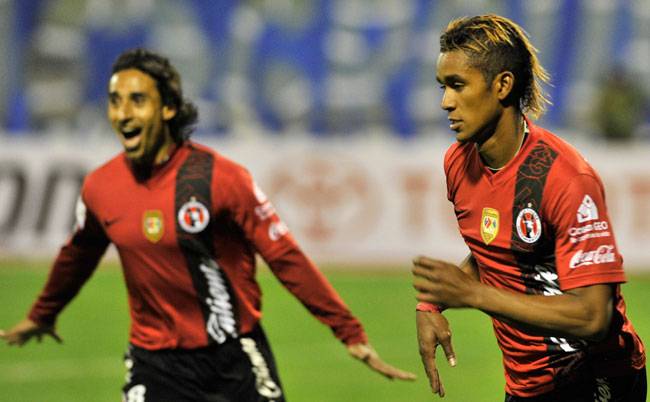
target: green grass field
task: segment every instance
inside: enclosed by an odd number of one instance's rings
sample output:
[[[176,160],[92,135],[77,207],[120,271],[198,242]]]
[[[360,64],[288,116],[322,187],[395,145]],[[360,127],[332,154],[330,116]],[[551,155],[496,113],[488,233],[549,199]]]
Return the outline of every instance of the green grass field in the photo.
[[[351,359],[325,326],[316,321],[264,268],[258,275],[264,291],[264,325],[275,353],[288,400],[295,402],[418,402],[438,399],[430,394],[418,355],[414,322],[414,292],[411,287],[409,270],[406,265],[400,273],[373,273],[361,270],[324,269],[325,273],[357,316],[362,320],[373,344],[383,358],[393,364],[418,374],[418,380],[412,383],[392,382],[368,370],[361,363]],[[107,264],[100,267],[91,280],[59,318],[58,329],[65,343],[60,345],[49,339],[40,344],[33,342],[19,349],[0,344],[0,401],[15,402],[106,402],[119,400],[124,371],[121,359],[127,340],[128,317],[125,291],[120,270],[114,265]],[[440,354],[441,375],[447,391],[446,401],[503,401],[503,380],[500,358],[489,319],[480,313],[467,310],[445,312],[452,325],[454,343],[459,365],[451,370]],[[45,280],[47,263],[9,262],[0,262],[0,328],[6,328],[22,318]],[[647,341],[650,335],[650,275],[636,275],[623,288],[630,316],[642,338]]]

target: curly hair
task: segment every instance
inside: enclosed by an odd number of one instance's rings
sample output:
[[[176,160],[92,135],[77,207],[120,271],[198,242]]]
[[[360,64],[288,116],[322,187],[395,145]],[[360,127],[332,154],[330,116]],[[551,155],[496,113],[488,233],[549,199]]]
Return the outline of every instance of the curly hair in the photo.
[[[112,67],[112,74],[127,69],[136,69],[148,75],[154,79],[164,105],[174,108],[176,112],[175,116],[169,120],[168,124],[172,137],[176,143],[181,143],[189,138],[195,127],[198,117],[197,107],[190,101],[183,97],[180,75],[167,58],[148,50],[139,48],[126,51],[117,58]]]
[[[444,53],[456,50],[462,50],[468,56],[472,67],[479,69],[488,83],[492,82],[495,76],[504,71],[511,71],[516,79],[512,92],[507,100],[516,104],[523,113],[529,114],[534,118],[540,117],[551,103],[543,89],[542,84],[549,84],[550,77],[546,70],[541,66],[537,56],[538,51],[531,43],[525,31],[514,22],[507,18],[492,14],[458,18],[450,22],[440,37],[440,51]]]

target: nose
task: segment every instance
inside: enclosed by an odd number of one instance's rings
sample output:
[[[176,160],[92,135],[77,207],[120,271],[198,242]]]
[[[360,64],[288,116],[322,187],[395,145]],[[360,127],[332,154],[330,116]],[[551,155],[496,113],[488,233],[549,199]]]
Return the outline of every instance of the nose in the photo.
[[[125,121],[131,119],[132,115],[132,108],[130,102],[121,102],[120,104],[115,107],[114,106],[115,117],[116,117],[118,121]]]
[[[442,109],[448,112],[454,109],[455,109],[455,103],[453,99],[453,97],[448,90],[444,90],[440,105]]]

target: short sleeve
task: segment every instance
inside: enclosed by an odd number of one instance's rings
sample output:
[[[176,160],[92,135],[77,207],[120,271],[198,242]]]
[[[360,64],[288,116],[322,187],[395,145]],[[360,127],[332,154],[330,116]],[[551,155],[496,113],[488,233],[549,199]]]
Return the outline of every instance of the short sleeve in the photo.
[[[578,174],[558,191],[549,207],[549,213],[555,233],[556,264],[561,290],[604,283],[617,283],[626,282],[623,270],[623,260],[617,247],[605,200],[603,185],[597,177],[589,174]]]

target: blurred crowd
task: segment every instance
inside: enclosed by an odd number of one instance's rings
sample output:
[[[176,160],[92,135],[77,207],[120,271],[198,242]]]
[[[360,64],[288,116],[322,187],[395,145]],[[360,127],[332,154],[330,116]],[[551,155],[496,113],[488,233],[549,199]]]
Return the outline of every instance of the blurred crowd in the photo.
[[[452,17],[493,12],[507,16],[523,25],[538,43],[542,62],[552,75],[552,85],[546,88],[554,104],[541,123],[560,132],[576,132],[617,141],[650,140],[650,63],[650,2],[639,0],[545,0],[530,2],[503,0],[458,1],[412,0],[187,0],[0,0],[0,50],[7,56],[0,60],[0,136],[56,135],[111,136],[105,117],[106,87],[111,61],[126,48],[147,47],[169,56],[182,72],[189,97],[197,101],[201,116],[200,134],[238,137],[255,134],[328,136],[391,135],[405,139],[442,133],[447,121],[439,108],[440,92],[434,78],[439,33]]]

